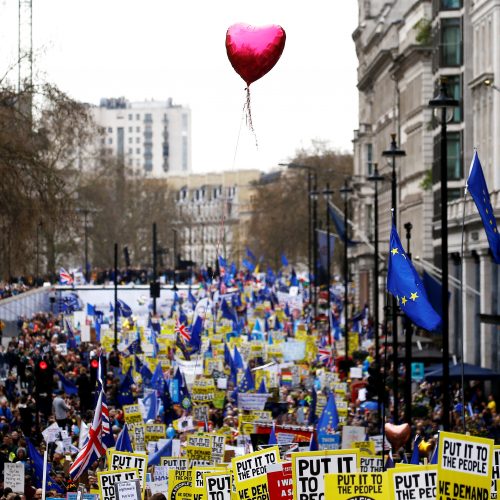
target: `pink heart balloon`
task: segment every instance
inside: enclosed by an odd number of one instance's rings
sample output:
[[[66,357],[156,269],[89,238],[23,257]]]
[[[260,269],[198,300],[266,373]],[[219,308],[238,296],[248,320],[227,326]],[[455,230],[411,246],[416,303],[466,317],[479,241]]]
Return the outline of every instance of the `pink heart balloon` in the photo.
[[[235,24],[228,28],[226,35],[226,49],[229,60],[234,69],[249,86],[249,85],[263,76],[273,68],[279,59],[283,51],[286,38],[286,34],[282,27],[274,25],[259,27],[243,24]]]

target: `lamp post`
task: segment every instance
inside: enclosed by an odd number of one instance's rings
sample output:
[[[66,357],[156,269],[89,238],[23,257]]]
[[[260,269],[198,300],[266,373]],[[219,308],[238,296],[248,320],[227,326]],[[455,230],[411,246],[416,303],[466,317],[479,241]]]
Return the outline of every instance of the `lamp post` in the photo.
[[[330,224],[329,207],[329,203],[334,191],[330,189],[329,183],[326,183],[326,189],[323,190],[323,194],[325,201],[326,232],[327,238],[327,289],[328,317],[329,333],[329,337],[331,337],[331,330],[332,326],[330,318],[331,318],[331,258],[330,235]]]
[[[391,310],[392,308],[392,325],[393,347],[393,385],[394,407],[394,424],[398,423],[399,417],[398,412],[399,408],[398,399],[398,325],[397,321],[398,309],[397,299],[392,296]],[[383,151],[382,156],[385,157],[392,158],[391,192],[393,221],[394,226],[397,228],[397,188],[396,165],[396,159],[405,156],[406,152],[398,148],[396,142],[396,134],[391,134],[391,140],[390,149]]]
[[[348,186],[348,180],[344,179],[344,185],[340,190],[340,192],[344,201],[344,227],[345,231],[344,252],[344,308],[345,330],[345,366],[347,367],[349,363],[349,343],[348,308],[349,304],[348,291],[349,271],[348,260],[348,208],[349,194],[353,192],[353,189]]]
[[[157,294],[158,296],[157,289],[157,227],[156,223],[153,223],[152,228],[152,243],[153,271],[151,293],[153,300],[153,315],[157,316],[156,315],[157,311]]]
[[[317,246],[317,206],[318,198],[319,194],[317,190],[317,178],[314,174],[313,183],[313,190],[309,192],[309,196],[312,201],[312,228],[313,232],[312,237],[312,243],[313,247],[312,251],[313,269],[314,302],[314,323],[316,326],[318,299],[317,286],[318,288],[317,273],[317,261],[318,257]]]
[[[378,183],[384,180],[384,177],[379,174],[378,170],[378,166],[375,162],[373,175],[369,176],[368,180],[374,183],[374,265],[373,278],[374,310],[375,353],[375,359],[377,375],[377,379],[380,380],[380,369],[381,371],[380,358],[379,329],[379,268],[378,245],[379,240],[378,231]],[[378,402],[377,410],[379,423],[381,420],[381,411],[382,399],[381,395],[382,389],[380,386],[377,400]]]
[[[311,194],[317,190],[317,177],[316,168],[309,165],[295,163],[280,163],[279,165],[295,170],[302,169],[308,171],[307,198],[308,196],[308,267],[311,297],[311,302],[314,303],[315,312],[315,316],[317,315],[316,278],[314,258],[316,245],[316,217],[317,211],[316,203],[311,195]]]
[[[447,203],[448,199],[447,184],[447,121],[451,120],[453,114],[453,109],[459,105],[458,101],[448,96],[447,91],[445,78],[441,78],[439,92],[435,98],[429,101],[429,106],[433,108],[436,112],[436,116],[441,123],[440,154],[440,188],[441,210],[441,256],[442,278],[441,298],[442,310],[442,360],[443,370],[442,383],[443,405],[442,424],[445,431],[449,430],[450,425],[449,364],[449,312],[448,295],[449,291],[448,278],[448,230]]]
[[[412,347],[412,322],[406,315],[404,320],[405,338],[405,376],[404,391],[405,413],[405,421],[411,426],[412,416],[412,412],[411,373]],[[406,231],[407,249],[406,253],[408,258],[411,260],[411,255],[410,246],[412,225],[410,221],[403,225]],[[408,443],[408,448],[410,447],[410,443]]]

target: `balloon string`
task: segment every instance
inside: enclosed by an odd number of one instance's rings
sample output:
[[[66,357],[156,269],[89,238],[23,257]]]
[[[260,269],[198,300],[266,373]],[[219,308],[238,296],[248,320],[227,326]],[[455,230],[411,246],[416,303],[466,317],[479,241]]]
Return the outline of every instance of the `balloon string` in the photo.
[[[244,108],[246,112],[246,122],[247,126],[251,131],[254,135],[256,148],[258,149],[258,142],[256,134],[253,125],[251,110],[251,99],[250,90],[248,86],[245,90],[246,90],[246,101],[244,107]]]

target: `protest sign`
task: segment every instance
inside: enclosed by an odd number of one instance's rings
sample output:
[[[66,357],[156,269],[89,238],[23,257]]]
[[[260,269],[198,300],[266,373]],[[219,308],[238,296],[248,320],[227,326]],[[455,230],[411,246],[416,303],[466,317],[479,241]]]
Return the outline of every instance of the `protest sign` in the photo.
[[[212,452],[211,448],[207,448],[199,446],[191,446],[189,445],[185,447],[186,456],[190,462],[197,461],[201,461],[211,463],[212,461]]]
[[[446,432],[440,432],[438,454],[438,479],[437,500],[488,500],[491,488],[491,483],[493,452],[493,441],[488,439]]]
[[[268,467],[267,478],[270,500],[293,500],[292,466],[290,462],[284,462]]]
[[[24,494],[25,478],[25,468],[24,463],[18,462],[16,463],[4,463],[4,468],[3,475],[4,473],[3,488],[11,488],[14,493]]]
[[[159,465],[161,466],[155,466],[154,471],[153,477],[155,482],[164,481],[168,481],[168,472],[170,468],[170,467],[163,465]]]
[[[265,405],[270,394],[245,393],[239,393],[238,396],[238,408],[241,410],[251,410],[249,411],[258,410],[264,410]]]
[[[157,441],[160,439],[165,438],[166,434],[166,424],[145,424],[145,440],[146,444],[152,441]]]
[[[206,496],[207,500],[231,500],[232,479],[232,475],[228,473],[209,473],[205,475],[205,484]]]
[[[135,424],[142,424],[144,420],[141,412],[139,404],[132,404],[130,405],[123,405],[123,409],[125,421],[130,428]]]
[[[139,479],[139,474],[137,469],[130,469],[132,470],[110,471],[97,472],[98,481],[100,497],[101,500],[116,500],[116,491],[114,485],[118,482],[128,481],[136,479]]]
[[[374,436],[369,436],[369,440],[374,442],[375,444],[375,452],[379,454],[382,450],[382,440],[384,436],[384,442],[384,450],[390,450],[391,446],[387,439],[387,437],[382,435],[372,435]]]
[[[192,409],[193,420],[196,422],[204,422],[208,421],[209,410],[209,406],[207,405],[194,405]]]
[[[115,486],[115,494],[117,500],[139,500],[141,497],[141,487],[140,480],[136,480],[116,482],[114,486]]]
[[[198,466],[193,468],[192,479],[192,496],[193,500],[205,500],[206,498],[205,476],[210,473],[219,472],[226,472],[226,467],[200,467]]]
[[[200,378],[195,380],[192,388],[191,397],[193,403],[206,403],[213,400],[215,396],[215,386],[213,378]]]
[[[168,493],[168,480],[157,480],[159,481],[148,482],[147,488],[148,487],[151,493],[151,495],[153,495],[157,493],[163,493],[166,497]]]
[[[318,433],[318,444],[320,450],[336,450],[340,449],[341,436],[337,433]]]
[[[359,426],[342,426],[342,449],[352,449],[352,445],[354,442],[365,441],[366,428]]]
[[[278,447],[273,447],[248,454],[241,457],[232,458],[232,465],[236,490],[240,500],[269,500],[269,495],[267,483],[267,466],[279,462],[279,451]]]
[[[370,455],[375,455],[375,443],[372,441],[368,441],[365,440],[361,441],[353,441],[351,444],[351,448],[360,450],[360,453],[364,453]]]
[[[225,445],[226,437],[223,435],[217,434],[211,435],[212,441],[212,460],[215,464],[220,463],[223,461],[225,449]]]
[[[491,496],[491,500],[497,500],[498,496],[497,486],[497,482],[500,478],[500,446],[496,445],[498,446],[494,446],[494,449],[492,465],[492,475]]]
[[[391,500],[436,500],[437,474],[437,465],[429,465],[427,466],[409,466],[402,469],[395,468],[393,469],[388,469],[389,495]]]
[[[141,424],[133,424],[133,432],[134,450],[140,452],[145,451],[146,447],[145,438],[145,426],[142,422]]]
[[[197,434],[187,435],[187,445],[206,448],[211,450],[212,444],[212,438],[210,434],[202,433]]]
[[[109,470],[133,469],[137,470],[141,481],[141,485],[143,492],[146,486],[146,477],[148,457],[146,454],[125,452],[112,450],[110,454],[109,466]]]
[[[42,433],[43,436],[46,443],[48,444],[57,440],[60,439],[61,435],[61,429],[58,424],[55,422],[54,423],[47,427]]]
[[[387,480],[387,475],[384,473],[379,473],[331,474],[329,473],[325,475],[325,500],[352,500],[356,499],[387,500],[387,493],[388,489]]]
[[[168,493],[167,500],[192,500],[192,470],[169,470],[168,487]]]
[[[172,457],[160,457],[160,465],[167,467],[174,470],[188,470],[188,458]]]
[[[383,458],[369,455],[364,455],[360,450],[360,466],[359,471],[364,473],[375,472],[383,472],[384,468],[384,463]]]
[[[356,450],[347,451],[339,450],[330,450],[326,451],[306,452],[295,453],[291,455],[294,492],[294,500],[317,500],[321,499],[325,492],[325,487],[324,476],[328,473],[356,473],[359,469],[359,452]]]

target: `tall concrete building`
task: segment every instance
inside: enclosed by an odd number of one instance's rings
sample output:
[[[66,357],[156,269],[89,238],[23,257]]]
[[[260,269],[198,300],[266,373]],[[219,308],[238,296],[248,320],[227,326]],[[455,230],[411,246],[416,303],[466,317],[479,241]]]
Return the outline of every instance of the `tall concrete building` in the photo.
[[[174,104],[171,98],[166,101],[153,101],[131,102],[123,98],[102,98],[99,107],[92,108],[94,119],[101,128],[100,146],[105,152],[124,159],[125,165],[135,172],[154,178],[160,178],[175,174],[183,174],[191,172],[191,113],[189,108]]]
[[[184,258],[196,262],[198,266],[214,265],[218,255],[225,256],[228,260],[240,263],[245,254],[245,246],[248,241],[248,225],[252,212],[252,199],[255,189],[253,183],[259,179],[262,174],[259,170],[236,170],[220,172],[169,177],[169,186],[177,192],[177,217],[180,222],[177,230],[178,240],[178,251]]]
[[[395,133],[397,146],[407,154],[396,160],[398,232],[406,246],[404,224],[412,223],[411,252],[418,270],[440,275],[441,249],[440,193],[441,141],[440,126],[427,103],[437,94],[440,79],[445,76],[449,95],[458,100],[459,105],[449,117],[446,149],[447,153],[448,215],[448,250],[450,302],[450,352],[461,356],[461,338],[464,340],[464,361],[500,370],[498,318],[500,314],[500,272],[493,260],[477,209],[469,197],[464,205],[464,187],[474,147],[478,148],[497,220],[500,213],[500,146],[496,140],[500,127],[500,75],[500,52],[496,44],[500,27],[500,6],[496,0],[477,0],[470,2],[459,0],[359,0],[359,24],[353,35],[358,58],[359,126],[354,138],[355,176],[353,199],[356,216],[354,222],[361,232],[373,238],[373,185],[366,181],[376,162],[385,179],[379,186],[379,241],[381,254],[387,253],[390,221],[392,162],[381,154],[390,147],[391,133]],[[373,303],[373,250],[359,245],[350,251],[353,258],[357,301]],[[380,269],[382,276],[378,287],[382,306],[388,261],[383,260]]]

